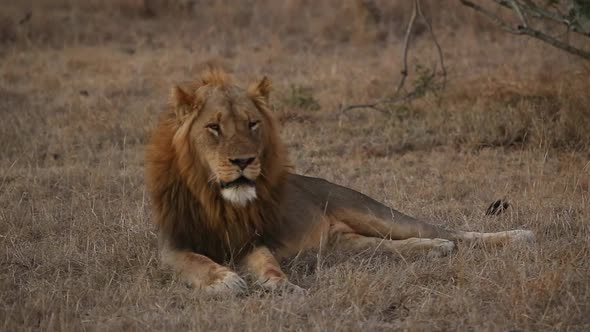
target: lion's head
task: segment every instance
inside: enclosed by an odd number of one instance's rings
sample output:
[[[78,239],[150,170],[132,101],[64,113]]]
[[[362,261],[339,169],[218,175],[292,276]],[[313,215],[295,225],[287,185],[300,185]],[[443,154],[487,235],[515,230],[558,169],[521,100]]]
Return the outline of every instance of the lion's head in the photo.
[[[179,126],[173,141],[178,155],[185,155],[186,159],[193,159],[188,167],[194,167],[196,162],[209,183],[216,188],[225,200],[240,207],[257,198],[257,183],[263,181],[272,184],[278,172],[272,168],[281,167],[284,162],[274,120],[268,108],[268,98],[270,90],[270,81],[265,77],[245,90],[233,84],[222,70],[214,69],[205,73],[199,83],[194,83],[185,87],[175,86],[172,92],[172,104]]]

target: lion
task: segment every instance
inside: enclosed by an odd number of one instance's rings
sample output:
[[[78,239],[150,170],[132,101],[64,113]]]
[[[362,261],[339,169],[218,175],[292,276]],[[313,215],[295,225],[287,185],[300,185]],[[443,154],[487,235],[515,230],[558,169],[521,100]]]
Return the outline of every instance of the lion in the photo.
[[[245,89],[238,87],[223,70],[214,68],[206,71],[198,81],[182,86],[174,86],[171,95],[171,105],[164,113],[152,133],[146,154],[146,179],[158,228],[161,260],[178,272],[182,279],[196,289],[215,294],[237,294],[247,289],[247,283],[238,272],[249,276],[254,283],[267,290],[287,289],[302,290],[289,281],[279,264],[306,250],[379,248],[398,255],[420,250],[434,257],[448,254],[456,248],[456,241],[477,241],[490,244],[533,240],[535,235],[529,230],[515,230],[492,233],[469,232],[446,229],[406,215],[363,194],[320,178],[305,176],[294,173],[269,102],[271,84],[267,76]]]

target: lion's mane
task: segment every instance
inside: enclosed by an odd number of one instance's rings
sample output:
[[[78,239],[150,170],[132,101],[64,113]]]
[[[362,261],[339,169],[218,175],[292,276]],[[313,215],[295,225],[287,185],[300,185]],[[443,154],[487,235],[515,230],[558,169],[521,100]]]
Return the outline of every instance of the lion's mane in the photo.
[[[262,115],[265,126],[264,147],[261,156],[261,170],[263,175],[256,182],[257,200],[244,206],[235,206],[221,197],[218,186],[209,182],[210,176],[208,168],[200,162],[198,143],[192,140],[189,134],[191,123],[180,123],[175,113],[173,104],[162,115],[151,137],[146,154],[146,176],[148,189],[151,195],[162,244],[180,250],[188,250],[205,255],[218,262],[227,262],[244,254],[252,247],[261,243],[269,245],[280,224],[280,203],[286,178],[287,166],[286,154],[278,133],[278,126],[268,105],[268,101],[251,88],[248,93],[250,98]],[[199,82],[191,83],[190,87],[194,92],[200,85],[209,84],[224,89],[231,84],[226,74],[219,70],[209,70]]]

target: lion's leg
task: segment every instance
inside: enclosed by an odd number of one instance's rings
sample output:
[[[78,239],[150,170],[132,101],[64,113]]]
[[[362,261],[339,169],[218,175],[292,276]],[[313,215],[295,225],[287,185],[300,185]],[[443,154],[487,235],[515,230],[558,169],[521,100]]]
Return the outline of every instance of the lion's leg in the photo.
[[[421,238],[474,241],[493,244],[500,244],[513,241],[531,240],[535,238],[532,232],[524,230],[515,230],[504,232],[488,233],[465,232],[446,229],[406,215],[363,194],[348,188],[334,184],[322,179],[290,174],[289,180],[294,183],[296,188],[301,188],[314,197],[320,197],[322,210],[332,218],[346,224],[356,233],[364,236],[396,240],[402,240],[412,238]]]
[[[162,258],[163,262],[169,265],[175,270],[180,273],[182,279],[190,285],[207,293],[216,294],[226,294],[224,293],[237,294],[243,292],[246,288],[246,284],[244,280],[228,268],[216,263],[206,256],[187,251],[180,251],[172,249],[164,249],[162,252]]]
[[[428,238],[432,239],[439,238],[450,240],[456,240],[461,236],[459,232],[442,228],[411,217],[389,208],[382,206],[378,203],[374,202],[373,210],[369,210],[365,204],[366,209],[350,208],[337,209],[333,211],[333,217],[348,226],[356,233],[370,237],[374,237],[395,240],[402,240],[412,238]]]
[[[402,255],[409,254],[415,252],[427,252],[429,257],[437,257],[449,254],[455,249],[455,243],[449,240],[437,238],[433,239],[427,238],[411,238],[400,240],[392,240],[381,238],[364,236],[354,232],[344,225],[334,225],[334,229],[331,235],[331,243],[337,246],[349,249],[357,250],[370,249],[375,249],[379,248]]]
[[[378,216],[372,213],[360,213],[357,211],[344,210],[335,212],[336,218],[346,224],[357,233],[371,237],[400,240],[412,238],[437,238],[456,241],[476,242],[491,245],[500,245],[513,242],[529,242],[534,240],[534,234],[528,230],[513,230],[490,233],[469,232],[445,229],[410,217],[393,210],[389,218],[383,218],[383,215]]]
[[[445,229],[428,223],[405,216],[401,217],[397,214],[390,220],[383,219],[371,214],[346,213],[338,218],[348,225],[357,232],[366,236],[390,239],[429,238],[437,238],[455,241],[475,242],[488,245],[501,245],[516,242],[529,242],[534,240],[534,235],[532,231],[526,230],[512,230],[488,233],[476,232],[469,232]],[[394,220],[397,215],[398,221]]]
[[[265,289],[270,290],[274,290],[282,288],[289,290],[303,290],[299,287],[289,282],[287,277],[281,269],[275,257],[267,247],[263,246],[259,246],[243,258],[241,264],[245,270],[251,274],[256,279],[256,283]]]

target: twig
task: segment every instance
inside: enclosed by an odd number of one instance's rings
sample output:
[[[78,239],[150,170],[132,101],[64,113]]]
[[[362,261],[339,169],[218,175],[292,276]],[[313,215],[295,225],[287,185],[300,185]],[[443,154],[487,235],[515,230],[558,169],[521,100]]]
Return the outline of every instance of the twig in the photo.
[[[396,96],[400,92],[404,85],[406,79],[408,75],[407,56],[410,42],[411,38],[411,34],[417,14],[419,5],[418,4],[418,0],[413,0],[413,8],[409,23],[408,24],[404,40],[403,55],[402,54],[403,62],[403,68],[401,72],[401,76],[396,92]]]
[[[543,19],[566,25],[568,31],[572,31],[586,37],[590,37],[590,34],[584,32],[579,30],[578,28],[570,18],[560,13],[554,13],[538,7],[534,5],[534,3],[527,1],[526,3],[522,3],[518,2],[518,7],[532,17],[539,19]],[[514,9],[508,2],[514,0],[493,0],[498,4],[509,9]]]
[[[555,47],[563,50],[569,53],[573,54],[590,61],[590,52],[574,47],[542,32],[534,29],[518,26],[518,34],[522,34],[527,35],[540,40],[551,45]]]
[[[372,109],[379,112],[383,114],[387,114],[387,111],[380,108],[379,106],[381,102],[378,101],[378,102],[366,104],[362,104],[350,105],[341,109],[340,112],[343,113],[355,109]]]
[[[416,17],[419,15],[425,22],[429,31],[431,38],[436,46],[437,50],[443,78],[442,89],[445,86],[447,77],[446,68],[444,64],[444,56],[440,45],[430,23],[426,18],[420,6],[420,0],[413,0],[413,8],[411,16],[406,29],[402,53],[403,63],[403,67],[401,71],[401,77],[395,93],[390,97],[383,98],[371,103],[351,105],[344,107],[340,106],[340,112],[343,113],[355,109],[369,109],[374,110],[386,115],[390,112],[382,106],[389,106],[401,103],[407,103],[422,96],[436,75],[436,65],[432,74],[428,78],[426,83],[415,87],[412,91],[402,95],[401,91],[404,87],[405,82],[408,75],[408,69],[407,58],[412,31],[415,23]]]
[[[31,20],[32,15],[32,11],[27,11],[29,12],[26,12],[24,17],[23,18],[19,20],[18,24],[21,25],[25,24],[26,23]]]
[[[520,19],[522,24],[524,27],[528,28],[528,23],[525,16],[522,11],[517,1],[514,0],[510,0],[510,4],[514,11],[516,12]]]
[[[541,18],[556,21],[554,22],[565,24],[569,30],[586,37],[590,37],[590,33],[586,31],[580,30],[578,25],[576,23],[576,19],[572,20],[571,18],[560,13],[556,14],[533,5],[534,4],[521,4],[519,5],[526,10],[530,15],[537,18]]]
[[[381,99],[373,103],[351,105],[344,107],[340,106],[340,112],[343,113],[356,109],[370,109],[379,112],[384,115],[390,114],[389,112],[381,107],[383,105],[393,105],[399,103],[406,103],[411,101],[420,97],[424,94],[424,90],[434,78],[435,74],[432,74],[426,83],[415,88],[411,91],[404,95],[399,95],[389,98]]]
[[[423,13],[419,2],[417,2],[417,7],[418,13],[427,26],[429,32],[432,40],[435,45],[436,46],[440,64],[441,64],[441,68],[443,79],[442,85],[442,89],[444,89],[446,85],[447,77],[447,73],[446,68],[444,62],[444,58],[441,46],[439,44],[433,29],[432,30],[432,26]]]
[[[483,7],[480,6],[470,1],[466,0],[460,0],[460,2],[464,5],[473,9],[479,12],[488,17],[490,20],[501,28],[511,33],[519,34],[518,33],[518,31],[514,29],[508,24],[504,22],[501,18]]]
[[[459,0],[462,4],[484,15],[494,23],[506,31],[518,35],[526,35],[540,40],[557,48],[578,56],[586,60],[590,60],[590,52],[580,49],[559,40],[541,31],[529,27],[526,21],[514,28],[509,24],[504,21],[498,16],[485,8],[468,0]],[[522,8],[513,0],[508,1],[506,0],[495,0],[495,2],[504,6],[508,6],[510,3],[514,3],[516,7],[510,6],[510,8],[516,11],[516,8]],[[570,26],[569,21],[564,20],[560,22]],[[529,11],[533,7],[524,7]],[[524,18],[524,15],[521,19],[521,22]]]

